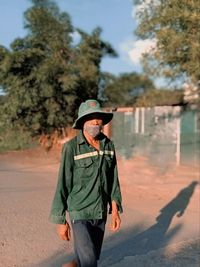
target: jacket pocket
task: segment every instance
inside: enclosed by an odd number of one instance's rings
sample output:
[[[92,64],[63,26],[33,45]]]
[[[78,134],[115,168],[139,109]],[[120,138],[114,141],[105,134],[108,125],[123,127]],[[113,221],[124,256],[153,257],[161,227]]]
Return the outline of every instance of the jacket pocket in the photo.
[[[84,158],[86,159],[81,159],[76,161],[75,164],[75,176],[76,178],[74,179],[80,179],[80,180],[84,179],[88,179],[92,177],[94,172],[94,164],[91,158]]]
[[[87,158],[83,159],[80,159],[75,162],[76,167],[81,168],[88,168],[93,162],[91,158]]]

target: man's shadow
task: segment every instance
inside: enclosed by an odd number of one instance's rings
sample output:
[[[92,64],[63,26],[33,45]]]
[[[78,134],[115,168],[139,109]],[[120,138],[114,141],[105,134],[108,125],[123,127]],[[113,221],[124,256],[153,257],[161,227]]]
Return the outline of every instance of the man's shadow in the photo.
[[[189,203],[190,199],[193,194],[198,182],[194,181],[179,192],[176,197],[160,210],[160,214],[156,218],[156,223],[147,229],[137,234],[135,233],[136,229],[130,229],[121,233],[119,232],[117,239],[120,243],[114,244],[113,248],[105,250],[102,254],[102,258],[109,258],[109,264],[113,264],[121,260],[126,256],[131,256],[145,254],[150,251],[158,249],[163,247],[167,245],[170,241],[177,233],[181,229],[181,224],[179,224],[174,227],[169,231],[168,230],[174,216],[181,217],[184,213]],[[109,242],[109,240],[106,241]]]

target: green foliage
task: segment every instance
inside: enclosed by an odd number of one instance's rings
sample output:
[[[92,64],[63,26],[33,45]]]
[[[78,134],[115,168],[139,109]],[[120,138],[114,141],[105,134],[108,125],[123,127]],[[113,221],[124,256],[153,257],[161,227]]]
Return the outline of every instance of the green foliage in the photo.
[[[88,98],[97,98],[98,92],[98,86],[100,82],[100,64],[103,57],[108,54],[115,56],[114,52],[109,44],[100,39],[101,30],[97,28],[90,35],[79,30],[81,38],[79,43],[73,47],[72,36],[76,29],[72,25],[69,15],[65,12],[60,12],[57,6],[53,1],[47,0],[32,0],[33,6],[25,12],[25,27],[29,34],[24,38],[19,38],[13,41],[10,50],[0,46],[0,85],[5,89],[6,95],[6,101],[3,107],[3,116],[8,126],[16,126],[30,131],[32,135],[50,134],[56,130],[60,130],[64,127],[71,124],[74,119],[75,113],[80,103]]]
[[[161,89],[163,90],[153,89],[155,90],[150,90],[148,91],[138,98],[134,106],[139,107],[146,107],[163,106],[167,106],[182,105],[184,101],[183,99],[184,97],[183,91],[181,90],[167,90]]]
[[[199,0],[194,0],[190,1],[186,0],[152,0],[148,1],[142,0],[135,0],[136,4],[136,10],[138,21],[138,26],[136,32],[139,37],[143,39],[149,39],[156,40],[157,44],[156,49],[152,49],[152,51],[144,56],[143,63],[146,70],[149,74],[164,76],[173,79],[177,78],[190,79],[193,83],[197,83],[200,79],[199,65],[200,59],[200,31]]]
[[[38,143],[37,139],[33,139],[30,134],[30,132],[25,131],[19,128],[15,127],[8,128],[8,125],[6,128],[0,121],[0,152],[2,152],[10,150],[18,150],[36,147],[38,144]]]
[[[6,100],[6,96],[4,95],[0,95],[0,105],[2,108],[2,104],[3,106]],[[1,108],[0,107],[0,109],[1,109]]]
[[[155,88],[152,82],[147,76],[140,74],[135,73],[132,73],[128,74],[122,74],[118,77],[108,74],[104,76],[105,90],[103,96],[105,100],[105,105],[110,106],[133,106],[134,104],[141,95],[145,92],[151,90]]]

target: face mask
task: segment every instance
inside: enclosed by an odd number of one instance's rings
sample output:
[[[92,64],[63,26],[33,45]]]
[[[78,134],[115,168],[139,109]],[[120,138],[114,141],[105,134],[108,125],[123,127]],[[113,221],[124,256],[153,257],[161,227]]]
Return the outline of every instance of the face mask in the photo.
[[[94,138],[98,136],[100,133],[102,129],[102,126],[100,125],[85,125],[84,128],[85,132],[86,130],[88,134]]]

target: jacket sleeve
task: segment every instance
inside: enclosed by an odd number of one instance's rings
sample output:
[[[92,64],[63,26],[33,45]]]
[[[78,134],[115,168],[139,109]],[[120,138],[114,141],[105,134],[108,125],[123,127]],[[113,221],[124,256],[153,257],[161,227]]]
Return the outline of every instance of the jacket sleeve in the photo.
[[[120,187],[118,175],[117,161],[116,158],[115,149],[113,143],[112,144],[114,153],[113,166],[113,181],[111,193],[111,201],[115,201],[118,207],[118,211],[121,213],[123,212],[122,203],[122,199]],[[112,210],[112,207],[110,207],[110,212],[109,210],[110,214]]]
[[[67,205],[67,199],[72,187],[73,167],[73,155],[71,146],[67,143],[63,146],[61,161],[59,171],[57,185],[54,197],[51,208],[51,210],[49,218],[52,223],[59,224],[66,224],[66,212],[68,208]]]

